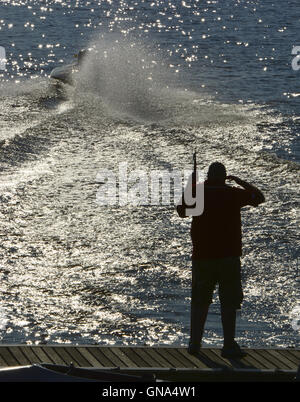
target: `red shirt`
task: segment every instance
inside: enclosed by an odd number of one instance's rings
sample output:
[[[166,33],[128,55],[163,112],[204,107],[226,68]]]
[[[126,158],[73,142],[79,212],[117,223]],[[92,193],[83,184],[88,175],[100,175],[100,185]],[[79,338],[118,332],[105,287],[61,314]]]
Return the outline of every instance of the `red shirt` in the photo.
[[[242,189],[229,186],[225,184],[221,186],[214,186],[208,185],[205,181],[204,192],[204,209],[203,214],[192,218],[191,234],[193,247],[192,259],[218,258],[242,256],[242,243],[241,216],[240,212],[241,208],[247,205],[258,206],[255,193]],[[182,205],[177,207],[177,211],[181,216],[186,206]]]

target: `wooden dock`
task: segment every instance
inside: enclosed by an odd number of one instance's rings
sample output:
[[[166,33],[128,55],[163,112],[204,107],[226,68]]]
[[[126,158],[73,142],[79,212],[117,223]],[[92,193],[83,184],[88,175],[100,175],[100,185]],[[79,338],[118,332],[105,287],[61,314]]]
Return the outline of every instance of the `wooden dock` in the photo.
[[[245,349],[247,356],[239,360],[230,360],[221,357],[221,349],[213,348],[202,348],[197,356],[190,355],[185,347],[177,347],[159,346],[155,347],[133,346],[105,346],[83,345],[45,345],[0,345],[0,368],[18,366],[24,366],[34,364],[45,364],[65,366],[73,365],[77,367],[101,370],[107,370],[134,375],[144,373],[155,374],[158,379],[176,381],[236,380],[253,379],[253,380],[279,378],[286,380],[294,380],[300,363],[300,349],[289,348],[285,349]]]

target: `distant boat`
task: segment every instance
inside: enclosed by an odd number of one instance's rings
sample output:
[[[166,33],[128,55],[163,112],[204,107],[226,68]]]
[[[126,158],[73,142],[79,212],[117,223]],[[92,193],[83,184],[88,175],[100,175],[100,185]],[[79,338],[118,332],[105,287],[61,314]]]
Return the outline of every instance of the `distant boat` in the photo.
[[[83,60],[87,53],[87,50],[84,49],[79,51],[77,55],[74,56],[77,57],[77,62],[69,64],[54,68],[51,72],[50,75],[50,79],[60,83],[62,83],[70,85],[74,85],[76,73],[78,73],[82,64]]]

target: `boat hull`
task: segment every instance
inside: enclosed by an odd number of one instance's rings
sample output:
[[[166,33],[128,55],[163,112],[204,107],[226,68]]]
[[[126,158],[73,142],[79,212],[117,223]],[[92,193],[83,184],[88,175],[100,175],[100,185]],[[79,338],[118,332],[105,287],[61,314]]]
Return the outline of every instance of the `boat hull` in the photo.
[[[62,67],[57,67],[52,70],[50,74],[50,78],[57,81],[65,83],[65,84],[74,85],[74,76],[77,70],[77,65],[71,64],[70,65],[60,66]]]

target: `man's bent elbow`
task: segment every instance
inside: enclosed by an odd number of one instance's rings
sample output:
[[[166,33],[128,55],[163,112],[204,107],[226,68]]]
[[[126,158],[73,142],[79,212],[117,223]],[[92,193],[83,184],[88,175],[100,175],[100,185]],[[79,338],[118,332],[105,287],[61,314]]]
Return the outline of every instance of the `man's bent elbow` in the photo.
[[[264,203],[265,202],[265,198],[262,192],[261,194],[260,192],[259,197],[259,204]]]
[[[256,198],[255,201],[255,206],[257,206],[265,202],[265,198],[263,194],[261,193],[260,193],[254,198]]]

